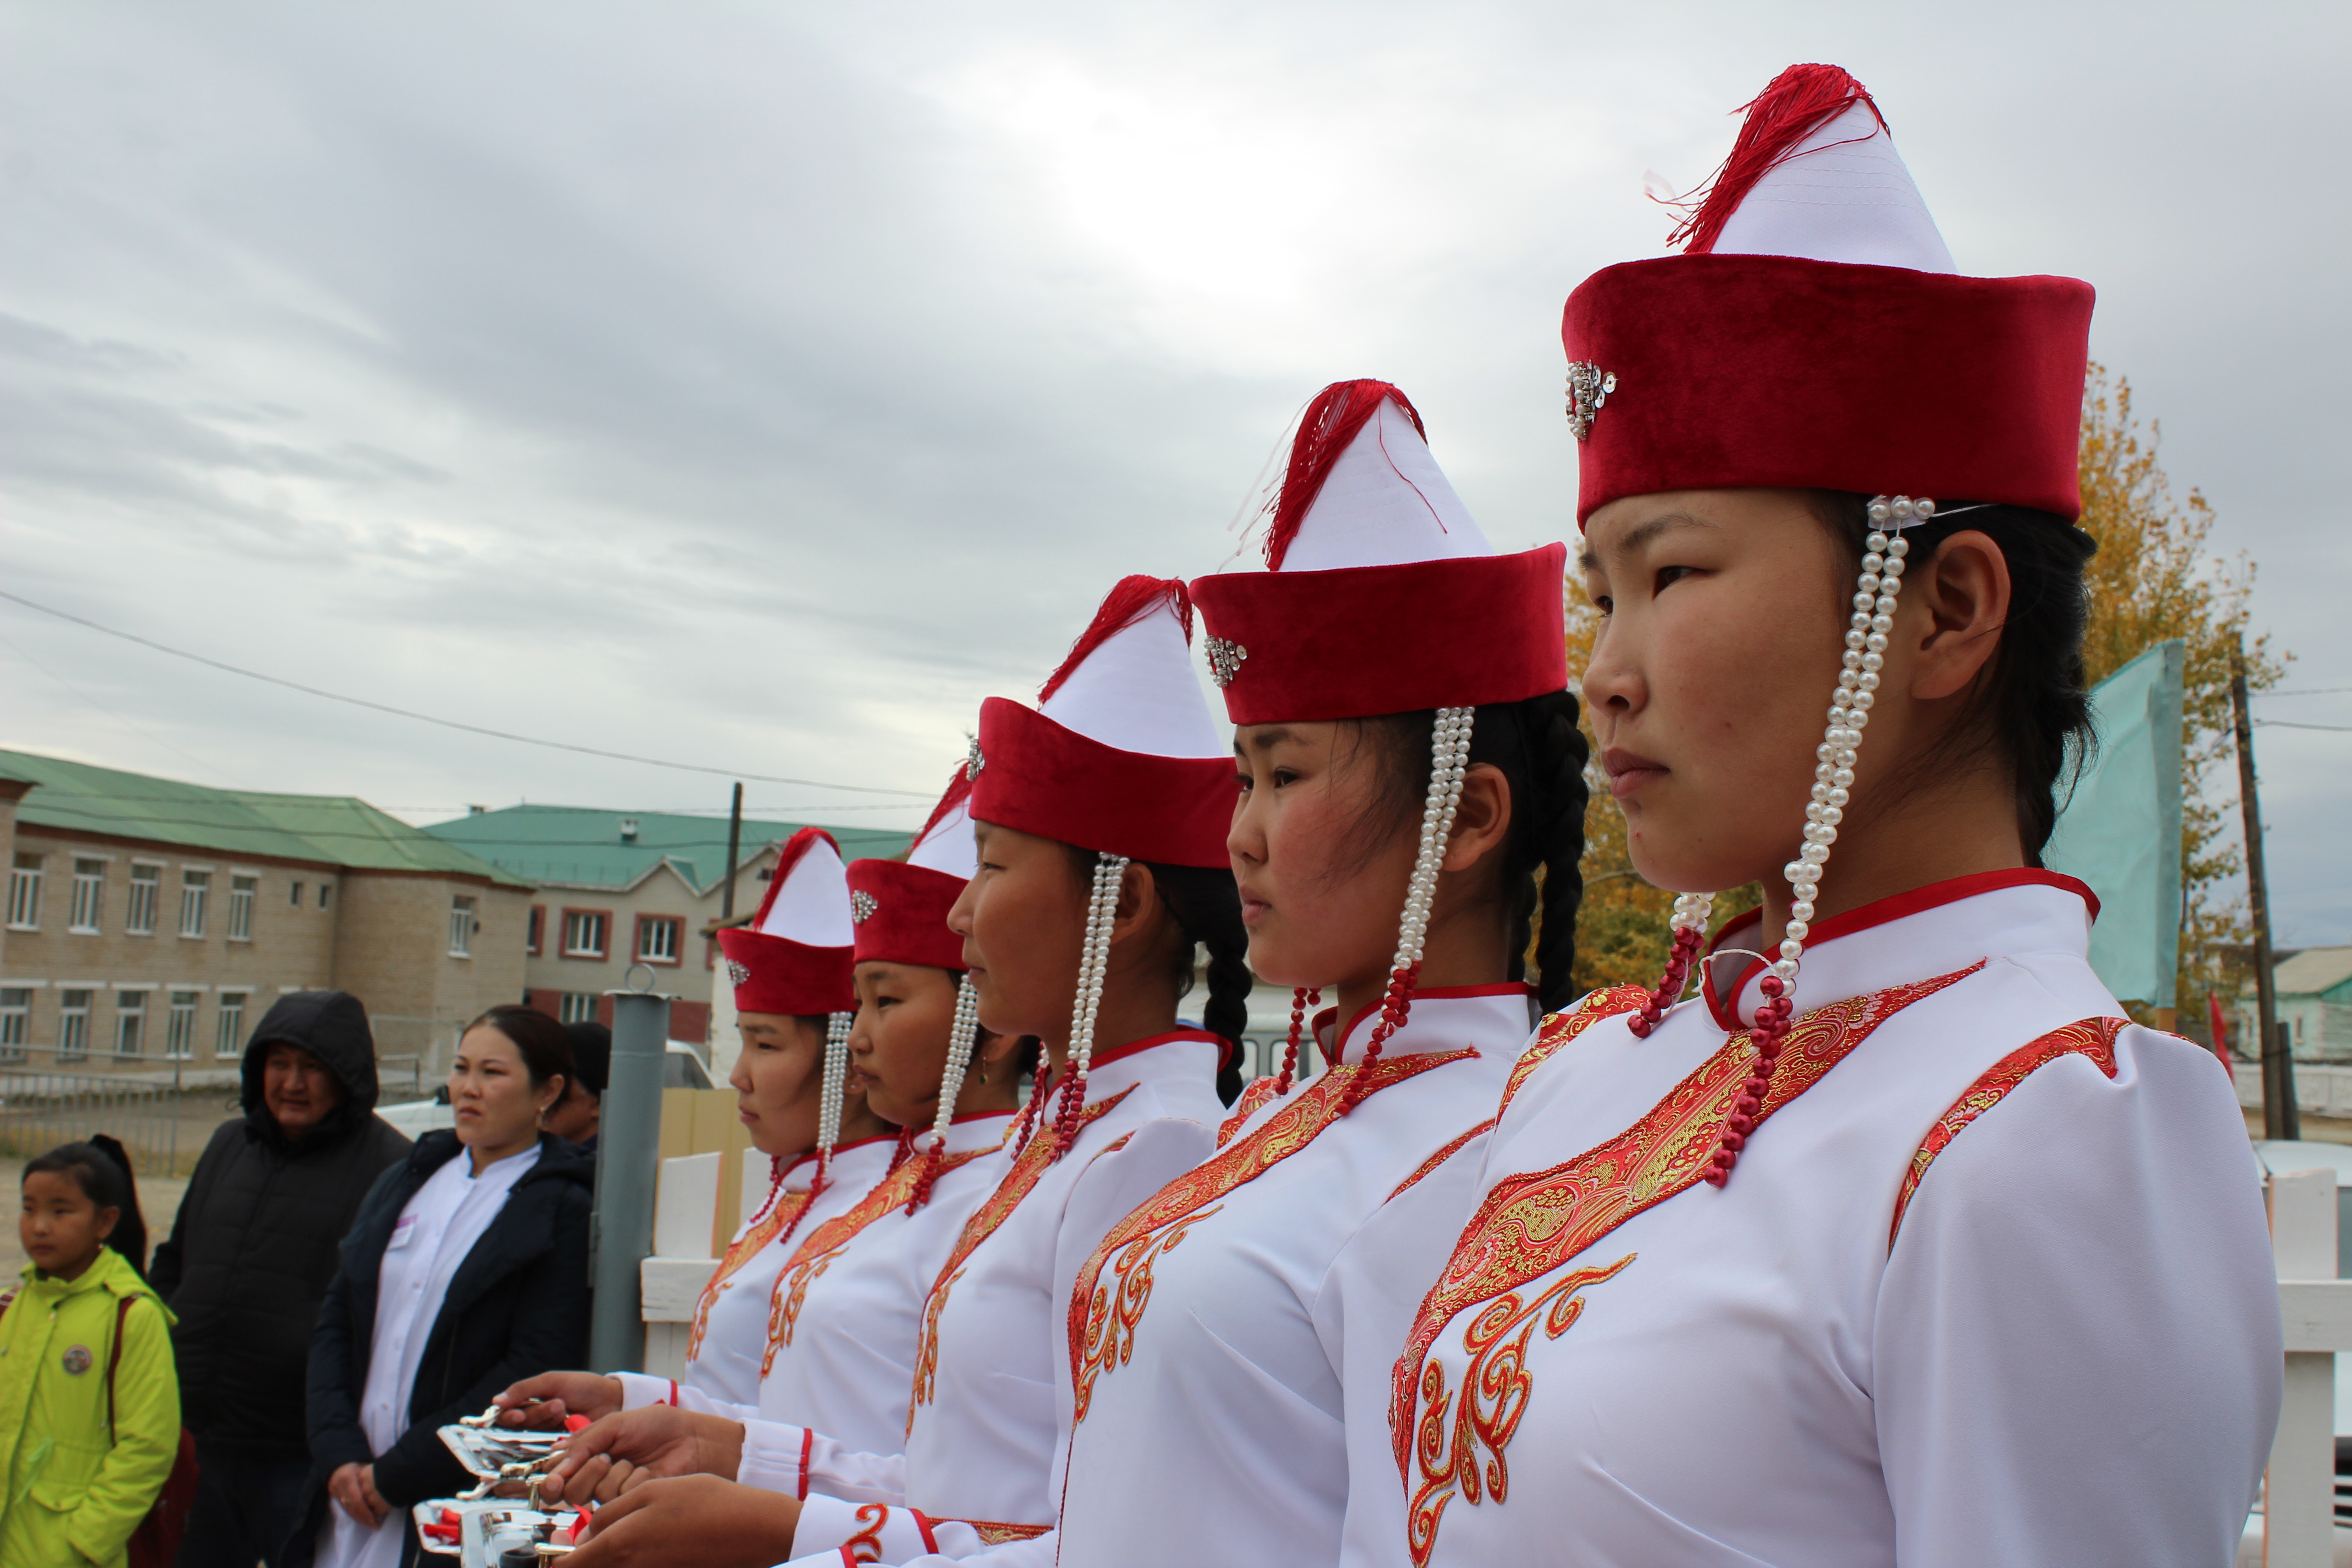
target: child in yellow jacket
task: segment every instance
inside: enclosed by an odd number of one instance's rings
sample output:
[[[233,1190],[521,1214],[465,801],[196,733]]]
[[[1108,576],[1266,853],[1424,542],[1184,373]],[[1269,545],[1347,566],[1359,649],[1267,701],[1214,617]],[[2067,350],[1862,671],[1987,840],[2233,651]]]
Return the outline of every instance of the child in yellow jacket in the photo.
[[[128,1258],[106,1244],[110,1237],[143,1238],[130,1173],[108,1152],[89,1143],[68,1143],[27,1163],[24,1176],[20,1237],[30,1261],[0,1317],[0,1568],[124,1568],[129,1540],[151,1509],[173,1465],[179,1439],[179,1396],[169,1331],[173,1318]]]

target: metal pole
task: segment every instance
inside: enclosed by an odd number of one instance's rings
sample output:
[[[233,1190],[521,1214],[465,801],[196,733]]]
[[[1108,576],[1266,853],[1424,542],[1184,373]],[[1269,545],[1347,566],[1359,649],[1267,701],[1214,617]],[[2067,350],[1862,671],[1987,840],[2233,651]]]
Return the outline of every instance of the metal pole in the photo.
[[[2258,1016],[2257,1034],[2263,1060],[2265,1133],[2271,1139],[2296,1139],[2299,1134],[2299,1113],[2294,1099],[2291,1057],[2284,1054],[2277,1026],[2264,853],[2261,826],[2247,682],[2241,637],[2234,650],[2231,690],[2253,942]]]
[[[644,1351],[640,1263],[651,1251],[658,1165],[663,1061],[668,1032],[670,999],[652,992],[614,992],[608,1085],[602,1104],[591,1240],[590,1279],[593,1291],[588,1365],[604,1373],[641,1370]]]
[[[721,921],[731,921],[734,913],[736,871],[740,848],[743,795],[742,786],[739,781],[733,786],[722,894]]]

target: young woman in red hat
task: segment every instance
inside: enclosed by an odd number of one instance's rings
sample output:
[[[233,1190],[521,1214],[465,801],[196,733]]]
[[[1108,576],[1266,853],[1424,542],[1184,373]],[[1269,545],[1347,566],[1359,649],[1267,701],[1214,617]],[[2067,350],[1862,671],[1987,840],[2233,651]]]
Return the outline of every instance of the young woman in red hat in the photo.
[[[803,1425],[754,1420],[739,1427],[686,1412],[639,1412],[582,1435],[570,1465],[611,1450],[673,1479],[646,1481],[601,1511],[583,1562],[655,1542],[725,1558],[902,1561],[941,1546],[963,1551],[1045,1534],[1055,1515],[1055,1363],[1067,1276],[1127,1210],[1209,1153],[1222,1110],[1216,1080],[1234,1080],[1248,982],[1239,908],[1223,848],[1233,768],[1191,672],[1191,606],[1181,584],[1133,577],[1119,584],[1034,708],[991,699],[967,772],[979,866],[950,917],[985,1029],[1043,1041],[1049,1070],[994,1163],[998,1181],[961,1232],[923,1296],[904,1451],[861,1451]],[[1206,1030],[1179,1025],[1175,1012],[1202,943],[1211,955]]]
[[[1587,590],[1607,619],[1581,686],[1637,867],[1677,900],[1673,961],[1657,988],[1601,994],[1545,1026],[1486,1147],[1479,1200],[1420,1307],[1394,1373],[1390,1458],[1407,1492],[1393,1546],[1416,1565],[1540,1561],[1741,1566],[2232,1562],[2280,1405],[2281,1327],[2258,1181],[2231,1085],[2202,1047],[2133,1025],[2088,965],[2089,889],[2039,867],[2071,751],[2089,742],[2081,648],[2089,539],[2072,525],[2091,289],[2069,279],[1959,277],[1865,91],[1836,67],[1801,66],[1766,89],[1689,230],[1688,254],[1604,268],[1570,296],[1565,316]],[[1703,948],[1712,890],[1761,881],[1765,902]]]

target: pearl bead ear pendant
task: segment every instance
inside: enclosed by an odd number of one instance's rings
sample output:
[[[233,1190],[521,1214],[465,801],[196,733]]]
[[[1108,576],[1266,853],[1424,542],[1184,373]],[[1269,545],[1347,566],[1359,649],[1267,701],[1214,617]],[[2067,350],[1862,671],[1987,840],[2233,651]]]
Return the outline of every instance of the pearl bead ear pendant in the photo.
[[[1058,1160],[1074,1143],[1084,1105],[1096,1025],[1108,970],[1108,950],[1129,858],[1101,853],[1095,868],[1074,1007],[1066,1066],[1055,1115],[1053,1159]]]
[[[944,1148],[979,1030],[977,992],[968,973],[957,976],[957,993],[935,1120],[920,1158],[925,1163],[914,1184],[905,1210],[909,1215],[928,1203],[944,1157]]]

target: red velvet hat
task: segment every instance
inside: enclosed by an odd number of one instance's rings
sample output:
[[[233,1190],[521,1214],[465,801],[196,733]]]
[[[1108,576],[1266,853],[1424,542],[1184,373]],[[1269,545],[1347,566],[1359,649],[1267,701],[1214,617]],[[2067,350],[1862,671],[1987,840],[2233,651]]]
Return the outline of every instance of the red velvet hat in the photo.
[[[1041,689],[1037,709],[997,697],[984,701],[969,770],[971,817],[1129,859],[1223,869],[1234,790],[1232,757],[1202,697],[1191,660],[1192,605],[1181,582],[1131,575],[1115,587],[1062,665]]]
[[[953,780],[902,861],[866,858],[848,864],[847,875],[855,931],[855,959],[926,965],[962,973],[962,940],[947,927],[947,917],[977,866],[967,799],[971,789],[961,763]]]
[[[2080,514],[2076,459],[2093,289],[2063,277],[1967,278],[1958,273],[1866,89],[1836,66],[1798,65],[1781,73],[1750,106],[1732,154],[1677,234],[1685,254],[1613,266],[1592,275],[1568,299],[1561,331],[1570,363],[1570,424],[1580,445],[1579,521],[1622,496],[1692,489],[1786,486],[2009,503],[2074,518]]]
[[[759,910],[751,927],[721,930],[718,934],[740,1013],[804,1016],[851,1011],[856,1005],[853,985],[853,927],[849,892],[836,842],[821,828],[804,827],[785,842]]]
[[[1235,724],[1339,719],[1519,700],[1566,688],[1563,586],[1565,547],[1556,543],[1517,554],[1496,554],[1429,453],[1420,416],[1400,390],[1382,381],[1357,380],[1327,386],[1303,415],[1265,543],[1266,569],[1202,577],[1191,585],[1206,626],[1212,673]]]

